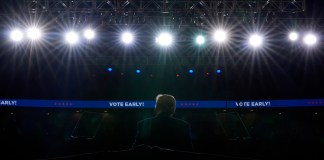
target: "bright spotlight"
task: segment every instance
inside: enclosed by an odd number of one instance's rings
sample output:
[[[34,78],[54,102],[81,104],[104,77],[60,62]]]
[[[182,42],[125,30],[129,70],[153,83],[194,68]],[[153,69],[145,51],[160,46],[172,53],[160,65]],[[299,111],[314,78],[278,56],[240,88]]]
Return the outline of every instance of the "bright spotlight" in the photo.
[[[86,39],[91,40],[95,37],[95,32],[91,29],[86,29],[83,34],[83,35]]]
[[[249,44],[253,47],[260,47],[262,44],[263,39],[262,38],[260,35],[256,34],[255,34],[251,36],[249,40]]]
[[[173,42],[173,38],[171,34],[165,32],[160,34],[159,34],[157,38],[156,36],[156,43],[157,43],[161,46],[166,47],[170,46]]]
[[[16,29],[12,31],[11,30],[10,36],[11,40],[12,40],[16,42],[18,42],[22,40],[23,38],[23,34],[21,30],[17,29]]]
[[[201,45],[205,43],[205,38],[201,35],[200,35],[196,37],[196,43],[199,45]]]
[[[132,43],[134,39],[133,34],[129,32],[125,32],[122,34],[122,38],[121,39],[123,43],[128,44]]]
[[[69,31],[71,32],[66,33],[65,38],[68,43],[72,45],[77,43],[79,39],[79,38],[78,34],[73,31]]]
[[[226,41],[227,39],[227,32],[223,30],[217,30],[216,32],[215,30],[214,36],[214,40],[217,42],[221,43]]]
[[[311,46],[315,44],[316,44],[317,40],[317,37],[313,34],[308,34],[303,38],[303,42],[307,45]]]
[[[39,29],[35,27],[32,27],[28,29],[27,32],[27,37],[32,40],[36,40],[40,38],[41,38],[41,33],[40,29]]]
[[[296,41],[297,40],[299,36],[298,33],[294,32],[291,32],[289,35],[289,39],[292,41]]]

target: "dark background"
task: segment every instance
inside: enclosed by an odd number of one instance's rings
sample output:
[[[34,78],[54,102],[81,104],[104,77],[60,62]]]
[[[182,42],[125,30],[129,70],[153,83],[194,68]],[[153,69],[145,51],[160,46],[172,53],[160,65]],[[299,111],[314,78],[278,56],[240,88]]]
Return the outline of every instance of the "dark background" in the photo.
[[[278,108],[276,109],[256,109],[252,110],[242,109],[225,110],[215,109],[181,109],[177,110],[175,117],[181,118],[191,124],[193,144],[196,152],[205,155],[203,159],[209,159],[217,157],[220,159],[269,159],[282,158],[323,159],[322,151],[324,146],[324,133],[322,125],[324,112],[322,108]],[[153,110],[149,109],[108,109],[105,113],[104,110],[88,109],[82,110],[43,108],[14,108],[2,108],[1,113],[1,129],[0,136],[3,147],[1,156],[7,159],[20,158],[42,159],[45,158],[60,158],[73,155],[83,157],[88,154],[88,159],[94,159],[98,153],[103,153],[100,159],[112,158],[116,158],[128,155],[132,156],[128,151],[132,146],[136,132],[136,122],[143,119],[154,115]],[[155,157],[148,152],[140,152],[142,156]],[[189,153],[182,153],[182,158],[186,157],[191,159]],[[169,155],[169,158],[177,158],[166,153],[163,156]]]
[[[192,26],[180,26],[163,25],[162,21],[155,24],[125,26],[115,25],[96,25],[98,37],[94,42],[84,42],[72,48],[63,43],[59,33],[73,22],[58,22],[49,17],[41,16],[42,22],[45,26],[46,36],[42,43],[32,45],[27,42],[14,44],[7,38],[9,30],[14,26],[25,26],[27,21],[32,18],[27,14],[20,13],[22,6],[16,1],[1,1],[1,12],[0,77],[0,98],[21,99],[116,100],[153,100],[158,93],[173,94],[177,100],[235,100],[258,99],[308,99],[323,98],[324,92],[323,17],[323,1],[318,0],[306,1],[306,11],[298,14],[276,14],[270,22],[262,16],[257,16],[258,22],[254,24],[236,17],[227,19],[218,18],[231,27],[232,41],[225,47],[218,46],[211,42],[200,48],[192,44],[192,36],[198,32],[209,33],[217,22],[209,20],[208,25],[202,27]],[[302,108],[298,107],[287,108],[283,106],[279,108],[249,109],[177,109],[175,116],[191,123],[193,135],[193,143],[197,152],[235,157],[262,159],[288,158],[321,159],[324,141],[323,122],[323,109],[319,107]],[[153,109],[115,109],[27,108],[1,107],[0,112],[0,135],[3,148],[1,154],[4,158],[45,158],[101,151],[117,151],[129,149],[134,139],[137,121],[154,115]],[[287,32],[294,27],[303,34],[310,30],[318,34],[318,44],[313,48],[307,48],[300,42],[293,44],[287,40]],[[161,25],[175,32],[176,38],[183,37],[182,41],[178,39],[172,48],[164,50],[154,45],[154,36]],[[268,40],[264,49],[253,51],[246,47],[246,37],[254,27],[267,36]],[[128,27],[137,31],[138,43],[130,47],[123,46],[118,40],[119,32]],[[188,74],[188,69],[195,69],[194,75]],[[107,72],[107,67],[113,67],[113,72]],[[141,74],[136,74],[134,69],[141,69]],[[216,69],[222,69],[221,75],[216,73]],[[79,25],[76,29],[82,29],[84,25]]]

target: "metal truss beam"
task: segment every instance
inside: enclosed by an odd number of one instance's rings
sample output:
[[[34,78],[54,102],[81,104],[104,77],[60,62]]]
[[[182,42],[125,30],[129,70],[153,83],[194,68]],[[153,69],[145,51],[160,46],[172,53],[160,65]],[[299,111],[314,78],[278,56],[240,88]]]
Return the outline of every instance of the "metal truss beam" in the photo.
[[[28,10],[32,13],[52,12],[57,13],[67,12],[72,13],[133,13],[150,14],[154,13],[185,14],[196,12],[206,15],[212,15],[216,13],[241,12],[251,12],[255,13],[262,12],[286,12],[293,13],[305,11],[305,0],[25,0]]]
[[[164,22],[162,24],[189,25],[202,26],[210,21],[222,18],[230,18],[241,19],[246,22],[254,22],[256,17],[265,19],[269,21],[284,17],[289,17],[290,14],[295,16],[303,14],[306,9],[305,0],[24,0],[24,5],[29,14],[38,15],[43,15],[54,18],[63,20],[70,19],[74,22],[88,20],[97,22],[104,25],[107,24],[147,24]]]

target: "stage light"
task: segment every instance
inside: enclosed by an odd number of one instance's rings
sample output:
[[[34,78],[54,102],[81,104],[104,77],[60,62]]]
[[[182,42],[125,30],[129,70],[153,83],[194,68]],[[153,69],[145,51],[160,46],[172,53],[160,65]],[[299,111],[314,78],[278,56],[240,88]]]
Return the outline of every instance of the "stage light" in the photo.
[[[196,43],[199,45],[201,45],[205,43],[205,38],[201,35],[200,35],[196,37]]]
[[[221,69],[217,69],[216,72],[217,74],[221,74],[222,72],[222,70]]]
[[[107,69],[108,72],[112,72],[114,70],[110,67],[108,68]]]
[[[303,41],[306,45],[311,46],[315,45],[317,41],[317,37],[313,34],[307,34],[303,39]]]
[[[27,32],[27,37],[32,40],[36,40],[41,38],[41,30],[35,27],[32,27],[28,29]]]
[[[11,31],[10,36],[11,40],[16,41],[14,42],[18,42],[22,40],[24,36],[23,35],[22,31],[18,29],[13,29],[15,30]]]
[[[136,72],[135,70],[136,74],[140,74],[141,72],[141,70],[137,69],[136,68]]]
[[[227,32],[223,30],[219,30],[215,31],[213,36],[215,41],[219,43],[222,43],[226,41],[227,39]]]
[[[294,41],[298,40],[299,36],[297,32],[291,32],[289,35],[289,39],[292,41]]]
[[[194,70],[192,69],[190,69],[188,70],[189,74],[193,74],[194,72]]]
[[[128,32],[124,32],[122,35],[122,38],[121,39],[123,43],[128,44],[132,43],[134,39],[134,37],[132,33]]]
[[[94,39],[95,35],[95,32],[91,29],[86,29],[83,34],[83,35],[86,39],[90,40]]]
[[[253,34],[253,36],[252,34],[249,40],[249,44],[253,47],[256,48],[261,46],[262,44],[263,39],[262,38],[261,36],[257,34]]]
[[[66,33],[65,38],[68,43],[72,45],[76,44],[79,40],[79,38],[78,34],[73,31],[69,31],[71,32]]]
[[[173,42],[173,38],[171,34],[166,32],[162,32],[164,33],[159,34],[157,38],[156,36],[156,43],[157,43],[161,46],[166,47],[170,46]]]

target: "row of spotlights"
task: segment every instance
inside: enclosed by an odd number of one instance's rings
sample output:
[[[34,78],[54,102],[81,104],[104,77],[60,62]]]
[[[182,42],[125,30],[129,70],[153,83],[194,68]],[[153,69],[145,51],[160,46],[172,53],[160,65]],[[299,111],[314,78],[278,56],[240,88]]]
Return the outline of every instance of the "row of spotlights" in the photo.
[[[28,38],[32,40],[36,40],[40,38],[41,38],[41,33],[40,29],[38,29],[34,27],[28,29],[27,30],[26,34]],[[12,40],[17,42],[22,40],[24,38],[24,34],[21,30],[17,29],[15,29],[11,32],[10,37]]]
[[[189,69],[188,72],[189,74],[193,74],[195,71],[193,69]],[[141,72],[141,70],[140,69],[136,69],[135,72],[136,74],[140,74]],[[221,69],[217,69],[216,72],[217,74],[221,74],[222,72],[222,70]],[[113,68],[109,67],[107,69],[108,72],[113,72]],[[209,73],[208,71],[207,73]]]
[[[68,31],[70,32],[67,32],[65,36],[65,40],[70,44],[72,45],[76,44],[79,40],[79,36],[78,33],[77,33],[73,31]],[[95,33],[94,31],[90,29],[86,29],[85,31],[84,29],[83,35],[85,39],[90,40],[94,39],[95,37]]]
[[[306,34],[308,35],[304,36],[303,41],[304,43],[311,46],[317,43],[317,37],[313,34]],[[289,35],[289,39],[292,41],[297,41],[299,38],[299,34],[296,32],[291,32]]]
[[[22,41],[25,37],[25,35],[28,39],[33,40],[37,40],[41,38],[42,36],[42,31],[39,29],[35,27],[33,27],[28,29],[27,29],[25,33],[19,29],[15,29],[11,31],[10,35],[10,39],[13,41],[18,42]],[[70,44],[75,44],[78,42],[79,38],[79,34],[73,31],[70,31],[65,34],[65,40]],[[95,32],[91,29],[86,29],[85,31],[84,29],[83,35],[85,39],[90,40],[94,39],[95,36]]]
[[[10,34],[10,37],[12,41],[18,42],[23,40],[25,36],[29,39],[34,41],[39,39],[43,36],[41,30],[35,27],[27,29],[25,35],[24,32],[18,29],[14,29]],[[171,46],[174,40],[172,35],[167,32],[162,32],[156,37],[155,42],[163,47],[167,47]],[[228,33],[223,30],[218,30],[214,32],[213,39],[218,43],[225,43],[228,39]],[[258,34],[252,34],[249,39],[249,45],[255,48],[262,46],[263,42],[263,37]],[[78,43],[79,39],[79,34],[74,31],[70,31],[65,34],[65,38],[66,42],[72,45]],[[317,37],[313,34],[308,34],[304,36],[303,41],[305,44],[311,46],[317,43]],[[122,34],[121,41],[126,44],[131,44],[134,40],[134,35],[130,32],[127,31]],[[91,40],[95,38],[95,31],[91,29],[86,29],[83,33],[83,37],[88,40]],[[199,45],[203,45],[206,41],[204,35],[198,35],[194,41]],[[291,32],[288,37],[293,42],[298,40],[299,36],[297,32]]]

